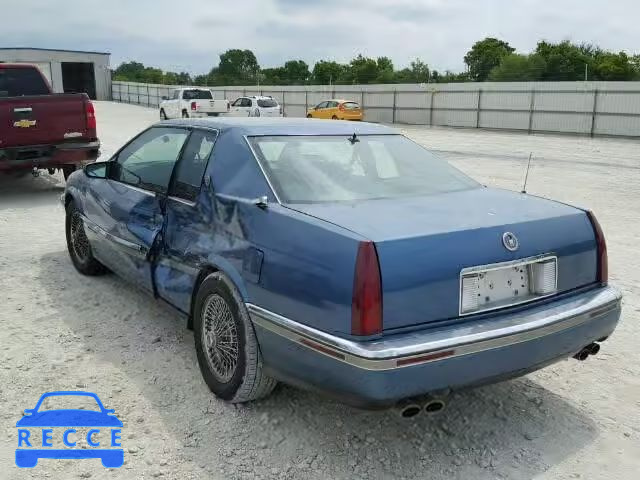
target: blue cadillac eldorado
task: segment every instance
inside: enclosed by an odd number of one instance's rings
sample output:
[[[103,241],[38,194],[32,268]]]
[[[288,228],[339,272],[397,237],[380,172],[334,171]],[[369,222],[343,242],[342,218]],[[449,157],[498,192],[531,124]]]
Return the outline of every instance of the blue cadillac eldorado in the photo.
[[[621,313],[621,293],[608,284],[607,252],[602,230],[591,212],[539,197],[482,186],[391,128],[375,124],[303,119],[215,118],[164,121],[151,126],[120,149],[109,161],[92,164],[70,176],[62,200],[66,210],[66,234],[71,260],[81,274],[96,275],[111,271],[174,307],[194,330],[197,357],[206,383],[218,397],[231,402],[246,402],[268,395],[279,381],[328,393],[344,402],[363,407],[388,406],[405,399],[516,377],[569,357],[586,359],[613,333]]]

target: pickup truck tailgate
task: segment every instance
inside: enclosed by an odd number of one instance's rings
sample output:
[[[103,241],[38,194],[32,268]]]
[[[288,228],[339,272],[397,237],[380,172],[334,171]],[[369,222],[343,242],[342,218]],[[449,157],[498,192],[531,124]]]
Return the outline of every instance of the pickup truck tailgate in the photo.
[[[53,94],[55,95],[28,96],[5,98],[0,101],[0,149],[30,145],[57,144],[67,141],[78,141],[95,139],[96,131],[87,131],[86,124],[85,102],[80,94]]]

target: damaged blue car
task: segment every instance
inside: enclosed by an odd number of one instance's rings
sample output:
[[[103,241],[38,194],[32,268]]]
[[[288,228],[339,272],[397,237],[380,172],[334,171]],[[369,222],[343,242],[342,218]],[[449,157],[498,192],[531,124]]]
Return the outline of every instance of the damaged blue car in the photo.
[[[247,402],[268,395],[279,381],[329,394],[346,403],[366,407],[390,406],[400,401],[516,377],[569,357],[584,359],[595,353],[616,328],[621,312],[621,293],[609,284],[605,235],[591,212],[535,196],[484,187],[391,128],[374,124],[300,119],[214,118],[163,121],[145,130],[120,149],[109,161],[92,164],[70,176],[63,198],[69,254],[76,269],[85,276],[113,272],[175,308],[193,329],[198,360],[205,382],[218,397],[231,402]],[[424,408],[432,412],[442,407],[442,402],[429,402]],[[420,409],[414,405],[403,414],[413,415]]]

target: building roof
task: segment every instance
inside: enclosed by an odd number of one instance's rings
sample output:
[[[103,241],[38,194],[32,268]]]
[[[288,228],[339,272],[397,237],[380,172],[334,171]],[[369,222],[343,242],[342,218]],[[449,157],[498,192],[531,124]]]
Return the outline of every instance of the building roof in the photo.
[[[57,52],[76,53],[87,54],[108,55],[112,54],[109,52],[86,51],[78,50],[56,49],[46,48],[21,47],[0,47],[0,51],[16,50],[29,51],[42,51]]]
[[[212,117],[196,119],[179,119],[160,122],[157,125],[198,126],[217,129],[221,131],[230,130],[235,131],[243,135],[332,135],[354,135],[392,134],[399,133],[395,129],[382,125],[365,122],[342,121],[300,118],[262,117]]]

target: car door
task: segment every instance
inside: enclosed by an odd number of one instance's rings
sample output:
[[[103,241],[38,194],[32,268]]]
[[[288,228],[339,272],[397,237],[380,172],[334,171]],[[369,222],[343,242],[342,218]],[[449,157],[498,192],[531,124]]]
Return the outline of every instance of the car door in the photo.
[[[338,102],[336,101],[328,101],[326,109],[322,112],[324,112],[323,118],[331,119],[332,118],[338,115]]]
[[[181,116],[180,106],[181,100],[180,98],[181,94],[181,90],[174,90],[173,95],[170,101],[170,118],[180,118]]]
[[[164,204],[174,166],[190,132],[187,128],[157,126],[150,128],[131,141],[109,162],[106,179],[94,179],[89,184],[85,204],[86,226],[90,232],[92,249],[96,257],[109,268],[127,280],[149,290],[153,290],[151,264],[158,235],[161,231],[164,220]]]
[[[211,240],[215,234],[212,224],[212,211],[207,207],[209,203],[199,196],[207,194],[206,189],[210,188],[210,184],[203,184],[203,178],[219,132],[208,129],[195,129],[191,136],[176,167],[165,209],[165,224],[162,236],[163,242],[154,271],[155,283],[158,295],[185,313],[189,312],[192,289],[199,272],[199,264],[202,258],[207,258],[211,252],[212,244]]]
[[[312,115],[315,118],[325,118],[324,116],[326,107],[328,103],[328,102],[325,101],[320,103],[316,106]]]
[[[240,97],[233,102],[230,108],[230,112],[231,116],[244,116],[243,114],[244,108],[243,110],[243,105],[244,97]]]

